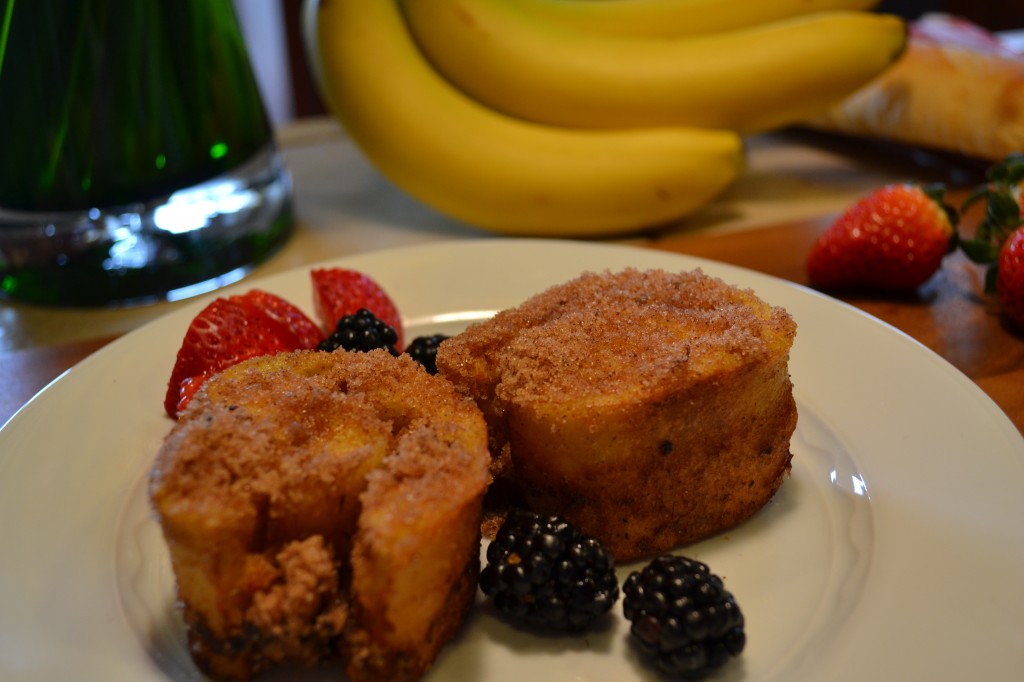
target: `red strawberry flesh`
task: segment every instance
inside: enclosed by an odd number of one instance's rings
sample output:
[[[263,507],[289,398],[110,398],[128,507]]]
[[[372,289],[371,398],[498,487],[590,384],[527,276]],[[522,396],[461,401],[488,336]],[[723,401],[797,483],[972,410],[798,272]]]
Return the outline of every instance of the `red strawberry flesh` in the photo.
[[[363,308],[369,309],[376,317],[392,327],[398,336],[396,347],[400,351],[403,347],[403,332],[401,318],[396,305],[380,285],[370,277],[355,270],[340,268],[318,268],[311,271],[314,301],[314,313],[324,333],[329,334],[334,330],[338,320]]]
[[[319,327],[302,311],[281,297],[257,289],[231,298],[268,318],[268,322],[275,326],[278,335],[287,346],[297,349],[313,349],[323,337]]]
[[[168,415],[175,418],[188,404],[207,378],[231,366],[249,358],[291,350],[315,347],[321,336],[315,324],[298,309],[276,296],[257,289],[242,295],[215,299],[193,319],[179,349],[165,395],[164,408]]]

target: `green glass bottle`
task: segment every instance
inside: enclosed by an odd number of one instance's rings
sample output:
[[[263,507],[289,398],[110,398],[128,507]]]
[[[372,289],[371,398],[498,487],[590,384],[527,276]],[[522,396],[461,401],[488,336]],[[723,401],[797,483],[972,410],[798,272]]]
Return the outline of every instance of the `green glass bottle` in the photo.
[[[0,245],[0,295],[12,300],[63,305],[118,305],[187,296],[234,281],[271,254],[285,241],[292,227],[291,180],[278,154],[231,0],[0,0]]]

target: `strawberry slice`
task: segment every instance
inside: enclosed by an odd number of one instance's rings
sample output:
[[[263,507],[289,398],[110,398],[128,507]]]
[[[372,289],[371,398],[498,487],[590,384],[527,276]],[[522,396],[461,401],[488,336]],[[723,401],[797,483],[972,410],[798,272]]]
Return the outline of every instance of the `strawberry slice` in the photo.
[[[194,318],[179,349],[169,382],[164,402],[165,412],[176,419],[208,377],[249,358],[291,350],[314,347],[322,337],[315,324],[298,309],[277,296],[257,289],[242,295],[215,299]]]
[[[315,314],[325,334],[330,334],[335,328],[337,321],[343,317],[353,314],[361,308],[367,308],[378,318],[393,328],[398,336],[396,347],[399,351],[403,348],[403,332],[401,318],[396,305],[380,285],[368,276],[358,271],[341,268],[320,268],[311,270],[311,276],[313,287],[313,300]]]
[[[265,315],[269,321],[278,326],[278,335],[291,349],[314,349],[323,336],[318,326],[302,311],[287,301],[275,295],[258,289],[230,298]]]

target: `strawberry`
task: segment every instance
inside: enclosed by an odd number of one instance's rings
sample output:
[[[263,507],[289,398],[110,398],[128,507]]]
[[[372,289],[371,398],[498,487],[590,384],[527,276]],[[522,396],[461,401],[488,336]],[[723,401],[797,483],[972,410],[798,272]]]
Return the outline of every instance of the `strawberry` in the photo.
[[[877,189],[848,208],[816,240],[807,258],[806,269],[811,284],[820,288],[902,293],[910,292],[928,280],[940,267],[944,256],[955,247],[958,216],[954,209],[943,202],[944,187],[940,185],[922,185],[906,183],[890,185]]]
[[[403,332],[401,318],[396,305],[380,285],[368,276],[358,271],[341,268],[320,268],[311,270],[311,277],[313,285],[314,311],[324,333],[329,334],[334,330],[337,322],[341,318],[355,313],[361,308],[367,308],[379,319],[393,328],[398,336],[396,347],[399,351],[403,348]]]
[[[277,296],[260,290],[252,290],[243,295],[233,297],[231,299],[251,307],[265,315],[271,323],[277,326],[277,335],[290,347],[296,349],[312,349],[322,340],[323,336],[318,326],[304,313],[292,304]]]
[[[1024,227],[1020,227],[1011,233],[1001,248],[997,263],[996,291],[1003,312],[1009,322],[1017,329],[1024,332]]]
[[[165,395],[164,405],[166,413],[174,418],[183,410],[208,377],[249,358],[290,350],[315,347],[321,338],[318,328],[304,313],[277,296],[257,289],[245,294],[215,299],[193,319],[179,349]]]
[[[965,211],[976,202],[985,200],[985,213],[973,238],[963,241],[962,250],[974,262],[988,266],[986,277],[986,291],[997,296],[1007,321],[1019,330],[1024,331],[1024,207],[1022,203],[1022,186],[1024,182],[1024,153],[1013,153],[987,170],[987,182],[974,189],[964,202],[961,210]]]

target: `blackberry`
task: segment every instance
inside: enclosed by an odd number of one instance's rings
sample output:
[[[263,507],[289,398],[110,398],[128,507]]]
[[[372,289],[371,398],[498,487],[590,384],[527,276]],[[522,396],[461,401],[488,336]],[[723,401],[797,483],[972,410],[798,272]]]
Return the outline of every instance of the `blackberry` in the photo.
[[[436,334],[434,335],[417,337],[409,343],[404,352],[410,355],[415,361],[424,366],[428,373],[433,374],[437,374],[436,358],[438,346],[449,337],[443,334]]]
[[[361,308],[355,313],[339,319],[333,332],[317,345],[317,350],[330,352],[340,348],[349,351],[366,352],[383,347],[396,357],[399,353],[395,346],[398,339],[397,334],[393,328],[379,319],[369,309]]]
[[[623,608],[625,617],[631,622],[631,640],[643,655],[652,659],[661,672],[689,680],[701,679],[722,666],[732,657],[740,654],[745,646],[744,618],[732,594],[726,590],[720,577],[711,573],[707,565],[684,557],[665,555],[655,559],[640,571],[631,573],[623,585]]]
[[[584,535],[573,526],[558,517],[543,516],[520,510],[512,510],[487,549],[487,564],[480,573],[481,590],[493,599],[494,608],[509,620],[536,628],[568,632],[584,630],[612,608],[620,595],[612,556],[598,540]]]

